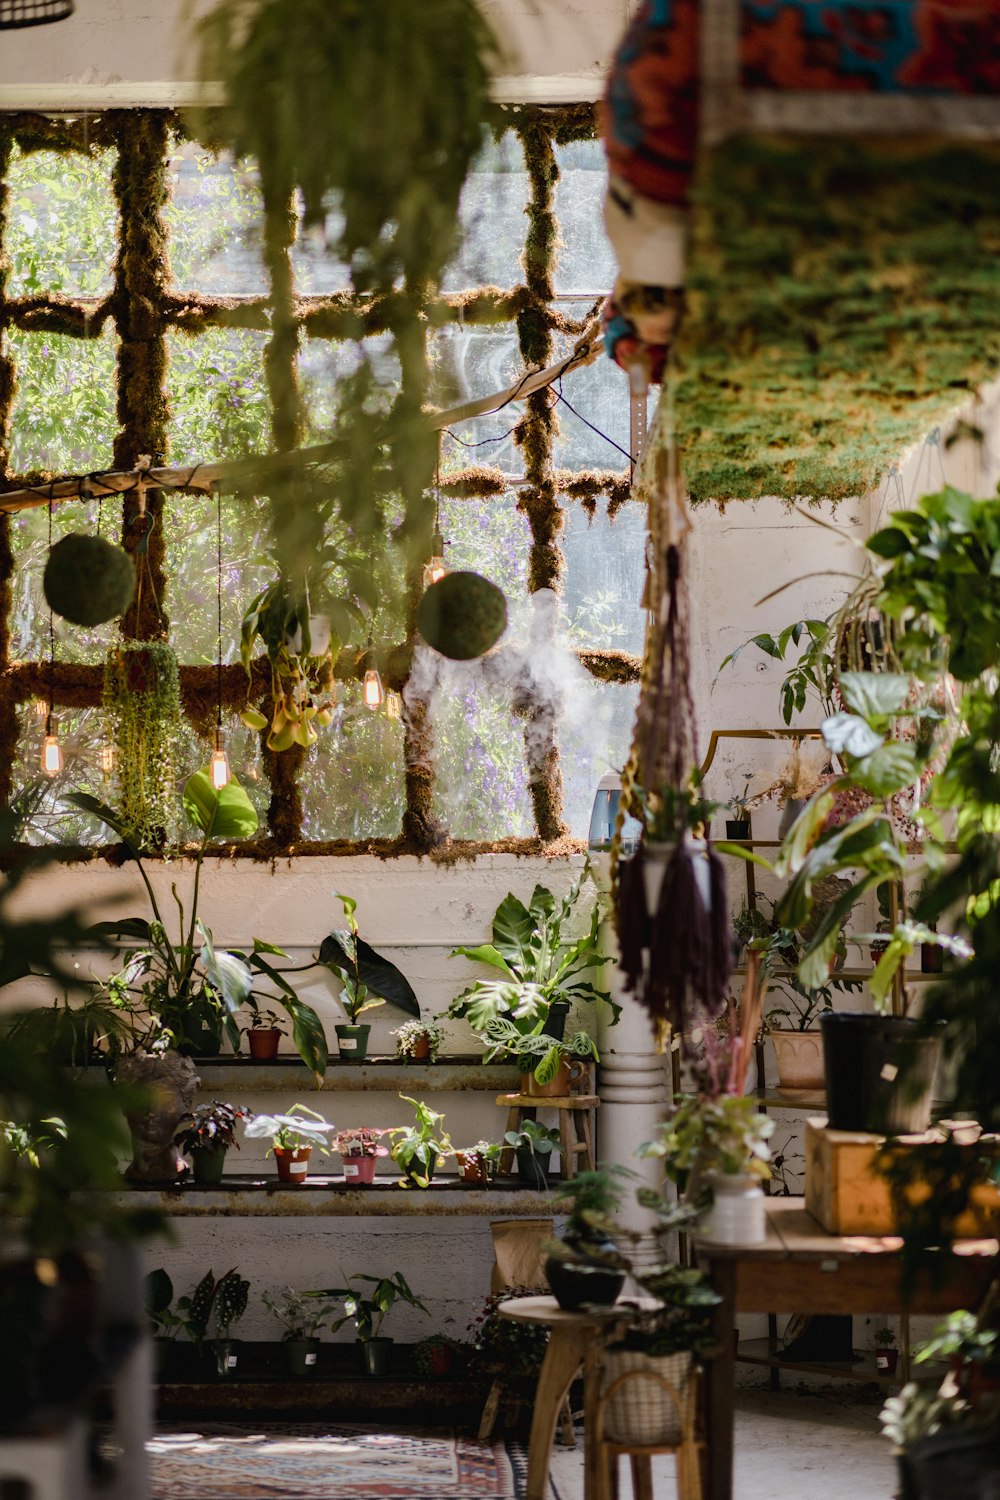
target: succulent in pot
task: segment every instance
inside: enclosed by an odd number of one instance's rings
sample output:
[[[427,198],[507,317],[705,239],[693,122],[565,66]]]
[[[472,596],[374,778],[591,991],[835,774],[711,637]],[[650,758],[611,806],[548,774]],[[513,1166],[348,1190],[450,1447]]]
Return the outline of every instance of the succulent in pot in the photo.
[[[246,1035],[250,1056],[257,1061],[273,1061],[277,1056],[282,1035],[287,1033],[279,1015],[272,1009],[261,1004],[257,996],[251,992],[244,1003],[248,1024],[241,1028],[241,1033]]]
[[[604,1306],[614,1304],[623,1287],[628,1263],[611,1237],[626,1185],[635,1175],[623,1167],[600,1167],[563,1181],[554,1192],[553,1206],[557,1212],[568,1209],[568,1218],[560,1238],[549,1243],[545,1274],[560,1306],[566,1310],[576,1310],[588,1303]]]
[[[508,1148],[513,1148],[516,1161],[519,1181],[525,1186],[542,1190],[547,1189],[550,1159],[553,1153],[560,1154],[562,1148],[559,1132],[531,1119],[524,1119],[519,1129],[505,1132],[504,1140]]]
[[[262,1302],[283,1327],[282,1341],[290,1374],[302,1376],[313,1373],[317,1365],[320,1346],[319,1335],[323,1328],[334,1324],[335,1314],[331,1302],[306,1296],[290,1286],[285,1286],[276,1297],[265,1291],[262,1295]],[[340,1327],[344,1319],[336,1319],[335,1327]]]
[[[328,1154],[327,1135],[336,1127],[305,1105],[296,1102],[284,1115],[257,1115],[246,1127],[246,1138],[270,1138],[272,1142],[269,1152],[275,1155],[279,1181],[302,1185],[306,1180],[311,1152],[314,1146],[324,1154]]]
[[[340,1131],[333,1140],[332,1148],[340,1154],[343,1160],[345,1182],[353,1186],[373,1184],[378,1158],[390,1155],[388,1149],[380,1143],[387,1131],[372,1127],[356,1127]]]
[[[227,1150],[240,1148],[235,1132],[238,1121],[250,1122],[253,1118],[253,1112],[245,1106],[229,1104],[215,1100],[208,1104],[197,1104],[186,1118],[189,1122],[174,1138],[174,1143],[183,1153],[191,1158],[195,1183],[202,1185],[218,1185],[222,1178]]]
[[[586,1075],[588,1062],[599,1061],[598,1049],[589,1034],[581,1030],[569,1039],[557,1039],[543,1032],[524,1035],[508,1018],[498,1017],[487,1026],[485,1037],[489,1049],[484,1060],[488,1062],[505,1055],[513,1057],[522,1073],[521,1092],[541,1097],[565,1097],[571,1095],[579,1083]]]
[[[321,1289],[305,1293],[307,1297],[340,1300],[343,1305],[345,1318],[340,1321],[353,1320],[364,1367],[370,1375],[383,1375],[388,1372],[393,1339],[382,1335],[381,1330],[386,1316],[400,1302],[426,1314],[429,1310],[409,1286],[402,1272],[397,1271],[385,1277],[362,1273],[349,1277],[347,1287]],[[372,1289],[367,1296],[357,1283],[369,1283]]]
[[[392,1033],[396,1040],[397,1055],[402,1058],[414,1061],[436,1061],[443,1038],[443,1028],[435,1022],[414,1019],[406,1022]]]
[[[443,1128],[444,1114],[432,1110],[426,1103],[401,1095],[400,1099],[414,1108],[414,1121],[412,1125],[391,1127],[386,1133],[392,1138],[391,1156],[404,1173],[404,1186],[428,1187],[441,1158],[452,1153],[452,1143]]]

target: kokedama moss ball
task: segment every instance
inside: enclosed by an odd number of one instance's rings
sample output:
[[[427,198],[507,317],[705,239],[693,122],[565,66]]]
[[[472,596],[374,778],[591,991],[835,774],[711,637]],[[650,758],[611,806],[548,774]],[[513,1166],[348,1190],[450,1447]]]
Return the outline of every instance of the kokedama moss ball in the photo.
[[[136,591],[136,573],[132,559],[120,548],[95,535],[87,534],[69,534],[51,549],[44,573],[43,584],[45,597],[52,610],[75,625],[90,627],[121,616],[132,602]]]
[[[417,628],[428,645],[452,660],[468,660],[481,656],[501,638],[507,626],[507,607],[503,592],[495,585],[475,572],[459,571],[447,575],[427,589],[422,598],[417,613]]]

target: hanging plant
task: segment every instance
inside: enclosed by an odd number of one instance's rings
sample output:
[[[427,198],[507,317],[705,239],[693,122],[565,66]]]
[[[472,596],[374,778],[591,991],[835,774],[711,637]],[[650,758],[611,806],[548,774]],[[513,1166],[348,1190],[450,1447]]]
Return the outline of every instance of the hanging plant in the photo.
[[[108,652],[105,664],[103,707],[110,720],[118,782],[118,818],[129,839],[143,850],[162,848],[176,833],[178,810],[177,790],[183,720],[177,660],[171,647],[164,642],[122,641]]]

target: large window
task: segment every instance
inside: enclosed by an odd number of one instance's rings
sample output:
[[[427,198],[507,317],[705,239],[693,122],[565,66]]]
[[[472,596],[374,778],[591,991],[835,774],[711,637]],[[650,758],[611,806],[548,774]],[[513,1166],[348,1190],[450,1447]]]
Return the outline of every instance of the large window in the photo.
[[[65,475],[131,467],[140,454],[179,466],[266,452],[273,443],[265,361],[271,331],[253,170],[209,157],[162,112],[118,112],[86,120],[0,116],[0,408],[0,470],[7,490]],[[458,665],[441,670],[427,710],[434,816],[455,840],[529,848],[559,837],[559,817],[574,838],[585,837],[595,781],[627,757],[642,645],[643,515],[622,501],[629,428],[625,378],[604,359],[556,391],[449,429],[442,439],[441,521],[451,567],[475,568],[502,585],[511,607],[510,639],[557,704],[556,817],[544,816],[532,784],[531,733],[509,678]],[[509,111],[507,130],[482,153],[463,196],[464,245],[427,319],[427,350],[441,407],[499,389],[572,348],[609,286],[613,270],[599,215],[604,166],[589,108]],[[235,769],[262,811],[265,832],[254,847],[414,849],[405,816],[413,791],[413,739],[407,719],[364,713],[352,672],[343,683],[343,716],[300,761],[268,756],[236,717],[246,689],[238,651],[240,617],[248,599],[271,578],[266,507],[247,498],[224,497],[224,695]],[[0,736],[10,762],[0,762],[0,791],[6,796],[35,774],[43,722],[34,709],[52,690],[67,754],[66,784],[102,793],[101,663],[120,626],[81,631],[55,619],[55,669],[49,666],[50,621],[40,582],[50,536],[96,527],[115,538],[129,522],[129,500],[107,497],[20,512],[0,521]],[[151,564],[192,717],[187,755],[192,766],[207,757],[204,717],[192,706],[216,651],[215,505],[196,493],[156,496]],[[308,442],[329,434],[334,378],[349,370],[357,352],[344,335],[352,303],[346,273],[302,235],[291,252],[300,343],[295,357],[308,408]],[[533,647],[541,602],[531,591],[548,580],[560,590],[560,649]],[[93,843],[95,831],[52,796],[43,836]],[[392,619],[395,675],[393,686],[404,693],[413,664],[405,623]],[[371,346],[391,379],[394,356],[369,307]],[[541,223],[545,253],[525,247],[529,226]]]

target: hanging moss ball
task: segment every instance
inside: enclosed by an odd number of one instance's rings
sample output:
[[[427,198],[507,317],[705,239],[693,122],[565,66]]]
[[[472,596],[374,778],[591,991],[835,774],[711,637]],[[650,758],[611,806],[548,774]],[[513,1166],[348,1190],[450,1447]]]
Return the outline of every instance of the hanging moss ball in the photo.
[[[417,614],[417,628],[428,645],[452,660],[468,660],[481,656],[499,640],[507,627],[507,606],[503,592],[494,584],[475,572],[460,571],[448,574],[428,588],[421,600]]]
[[[93,534],[69,534],[51,549],[44,573],[43,584],[45,597],[52,610],[75,625],[90,627],[120,617],[132,602],[136,592],[136,571],[131,557],[120,548]]]

